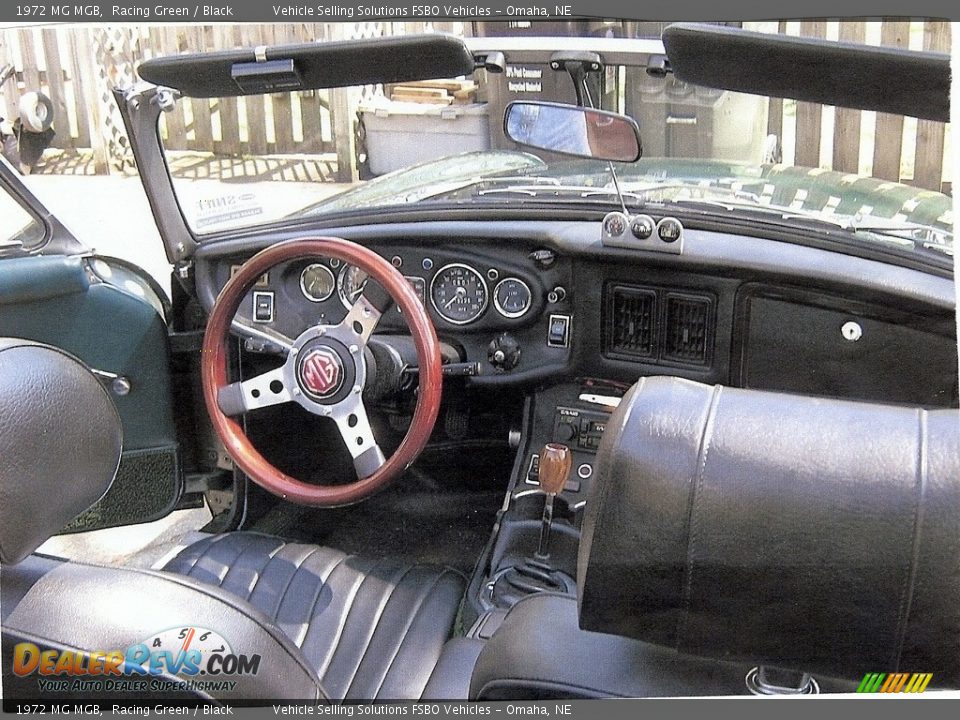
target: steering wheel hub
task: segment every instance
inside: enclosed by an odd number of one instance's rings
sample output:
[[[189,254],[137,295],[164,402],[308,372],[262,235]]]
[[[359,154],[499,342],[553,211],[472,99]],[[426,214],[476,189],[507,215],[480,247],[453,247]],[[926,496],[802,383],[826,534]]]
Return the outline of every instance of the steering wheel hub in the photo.
[[[336,395],[343,386],[346,373],[345,366],[339,354],[326,343],[318,343],[300,355],[297,367],[297,380],[300,387],[305,393],[313,399],[322,402]]]
[[[287,380],[293,389],[294,399],[306,409],[317,414],[325,414],[319,406],[328,407],[342,402],[353,393],[358,394],[366,382],[366,370],[360,338],[350,326],[339,325],[332,328],[317,327],[309,329],[300,336],[294,344],[288,360],[290,375]]]

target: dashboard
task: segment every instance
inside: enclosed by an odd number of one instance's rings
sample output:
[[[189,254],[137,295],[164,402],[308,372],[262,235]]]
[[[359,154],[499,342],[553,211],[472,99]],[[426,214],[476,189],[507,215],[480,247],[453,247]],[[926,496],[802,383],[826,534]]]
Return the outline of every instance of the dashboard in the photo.
[[[769,239],[700,230],[685,230],[682,254],[655,253],[603,244],[601,223],[593,221],[435,221],[354,226],[325,231],[371,247],[406,277],[430,315],[439,336],[458,356],[446,358],[471,385],[537,385],[592,377],[629,385],[645,374],[669,374],[709,383],[937,407],[957,406],[956,334],[953,279],[872,260]],[[338,324],[368,281],[363,272],[331,258],[314,258],[279,265],[258,280],[239,310],[237,319],[294,337],[312,324]],[[198,293],[207,309],[237,267],[262,247],[295,235],[279,233],[251,241],[232,240],[202,247],[197,256]],[[378,334],[404,334],[406,322],[395,306],[381,319]]]

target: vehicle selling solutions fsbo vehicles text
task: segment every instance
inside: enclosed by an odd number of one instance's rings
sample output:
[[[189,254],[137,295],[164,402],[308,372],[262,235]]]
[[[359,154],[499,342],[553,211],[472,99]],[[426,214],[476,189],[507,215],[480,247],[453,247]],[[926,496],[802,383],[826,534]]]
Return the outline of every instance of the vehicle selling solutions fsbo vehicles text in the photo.
[[[499,15],[511,17],[546,17],[551,14],[547,6],[518,6],[508,5],[501,9],[475,5],[440,5],[434,4],[414,5],[410,7],[396,7],[381,5],[366,5],[350,6],[315,4],[275,4],[270,7],[275,18],[305,17],[326,18],[383,17],[493,17]],[[553,16],[572,16],[572,5],[555,5],[552,12]]]

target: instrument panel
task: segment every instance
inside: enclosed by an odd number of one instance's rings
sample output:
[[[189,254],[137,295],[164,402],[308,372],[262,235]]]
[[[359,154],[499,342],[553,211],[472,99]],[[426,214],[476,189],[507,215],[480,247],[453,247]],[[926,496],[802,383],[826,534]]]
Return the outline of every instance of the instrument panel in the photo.
[[[572,266],[569,259],[534,243],[470,240],[443,247],[409,240],[371,247],[403,275],[430,316],[442,341],[460,356],[447,374],[459,373],[475,382],[524,381],[562,372],[570,362],[573,327]],[[371,280],[363,270],[332,257],[312,257],[280,263],[259,279],[237,311],[239,322],[294,338],[312,325],[334,325],[341,322]],[[395,305],[384,314],[377,326],[378,335],[407,335],[408,329],[401,310]],[[216,294],[249,256],[225,256],[212,268]],[[256,351],[256,342],[246,347]]]
[[[407,259],[396,253],[389,260],[402,273],[439,327],[448,326],[466,330],[501,326],[506,327],[529,323],[535,315],[534,310],[547,304],[551,292],[538,281],[534,268],[509,267],[503,263],[474,259],[457,259],[429,256]],[[253,290],[251,320],[255,323],[275,323],[278,330],[293,331],[286,319],[333,324],[339,322],[360,296],[369,279],[365,271],[334,258],[315,258],[280,265],[258,279]],[[257,313],[257,302],[270,304],[269,312]],[[230,277],[242,266],[240,261],[230,264]],[[399,317],[400,309],[394,308],[390,315]]]

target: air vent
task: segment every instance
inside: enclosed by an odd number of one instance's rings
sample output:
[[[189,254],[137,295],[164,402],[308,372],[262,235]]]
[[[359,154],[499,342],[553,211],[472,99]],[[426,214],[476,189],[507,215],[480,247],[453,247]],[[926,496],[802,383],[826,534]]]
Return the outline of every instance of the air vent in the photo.
[[[649,358],[656,355],[656,293],[650,290],[620,286],[614,286],[608,296],[607,303],[606,354],[616,357],[633,358]]]
[[[708,354],[712,327],[712,302],[710,298],[669,293],[666,298],[665,319],[665,338],[663,356],[665,360],[690,364],[707,365],[709,358]]]

